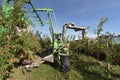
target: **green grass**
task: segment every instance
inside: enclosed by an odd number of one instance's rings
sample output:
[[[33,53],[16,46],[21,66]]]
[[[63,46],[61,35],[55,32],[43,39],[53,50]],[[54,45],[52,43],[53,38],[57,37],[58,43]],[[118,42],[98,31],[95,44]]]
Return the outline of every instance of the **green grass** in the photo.
[[[8,80],[118,80],[118,78],[120,78],[120,77],[114,78],[116,77],[112,76],[112,78],[109,78],[107,73],[106,70],[105,65],[107,64],[104,62],[100,62],[91,57],[82,55],[81,54],[76,56],[74,55],[73,54],[70,58],[71,64],[71,70],[69,72],[65,73],[64,73],[59,70],[59,66],[47,63],[41,64],[40,67],[36,68],[33,68],[31,72],[25,72],[23,75],[22,70],[21,68],[15,69],[15,73],[13,74],[13,78]],[[120,69],[117,65],[117,67],[114,66],[113,71],[114,69],[114,74],[118,68],[119,69]],[[118,70],[116,74],[119,75],[120,73]]]
[[[63,73],[59,71],[60,70],[53,67],[48,64],[43,64],[38,68],[34,68],[31,72],[27,72],[26,74],[26,71],[23,75],[21,71],[20,72],[21,69],[19,71],[17,68],[16,72],[18,70],[19,72],[18,74],[14,74],[13,78],[9,80],[14,80],[12,79],[19,80],[83,80],[83,76],[79,73],[78,75],[78,72],[76,70],[72,69],[68,72],[67,73]],[[17,75],[22,74],[19,76]]]
[[[35,69],[32,71],[33,72],[29,74],[32,75],[30,78],[26,78],[26,80],[34,80],[36,76],[36,80],[74,80],[72,79],[78,80],[82,78],[80,74],[76,74],[78,73],[74,70],[69,71],[71,72],[66,73],[62,73],[58,70],[57,70],[50,66],[45,64],[43,64],[39,69]],[[76,76],[71,76],[74,74]]]

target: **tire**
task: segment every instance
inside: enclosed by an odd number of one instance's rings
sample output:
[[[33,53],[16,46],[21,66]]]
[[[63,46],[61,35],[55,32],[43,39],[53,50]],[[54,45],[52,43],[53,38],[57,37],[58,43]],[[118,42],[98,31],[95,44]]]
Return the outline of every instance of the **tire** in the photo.
[[[70,64],[69,55],[64,55],[66,54],[60,56],[61,58],[60,57],[61,63],[61,68],[62,72],[68,72],[70,69]]]

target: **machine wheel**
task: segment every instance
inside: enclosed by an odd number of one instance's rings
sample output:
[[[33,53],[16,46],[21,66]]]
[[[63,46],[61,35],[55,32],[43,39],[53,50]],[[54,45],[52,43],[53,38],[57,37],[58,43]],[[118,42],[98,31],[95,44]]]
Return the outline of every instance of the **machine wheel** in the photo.
[[[60,57],[61,61],[61,70],[64,72],[66,72],[70,70],[70,64],[69,55],[64,54],[60,55],[61,59]]]

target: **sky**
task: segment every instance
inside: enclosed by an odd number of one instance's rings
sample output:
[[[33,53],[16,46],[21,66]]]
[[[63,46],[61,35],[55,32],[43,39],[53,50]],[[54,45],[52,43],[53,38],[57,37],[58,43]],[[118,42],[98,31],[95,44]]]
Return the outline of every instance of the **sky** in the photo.
[[[103,33],[105,33],[107,31],[111,33],[120,34],[120,16],[120,0],[31,0],[36,8],[52,8],[54,11],[56,17],[57,23],[59,28],[58,29],[59,32],[62,32],[62,28],[65,23],[68,23],[73,22],[78,26],[88,27],[89,25],[89,29],[88,33],[89,37],[95,37],[94,33],[94,29],[96,29],[98,24],[99,24],[101,17],[106,18],[107,16],[108,20],[104,25],[103,28]],[[41,32],[46,33],[44,34],[49,34],[48,25],[46,25],[42,27],[38,25],[37,24],[34,28],[35,31],[38,30]],[[44,20],[46,20],[45,17],[46,14],[44,13],[39,13],[40,17]],[[67,34],[77,34],[73,32],[75,31],[70,30],[68,30]],[[80,33],[79,31],[78,34]]]
[[[90,27],[88,33],[89,37],[93,37],[95,36],[94,33],[94,29],[96,29],[98,24],[99,24],[101,17],[106,18],[107,16],[108,20],[104,25],[103,28],[103,33],[105,33],[107,31],[111,33],[120,34],[120,21],[119,23],[120,19],[120,0],[37,0],[35,1],[32,3],[36,4],[36,8],[39,8],[48,7],[53,9],[55,13],[57,20],[57,22],[59,27],[59,31],[61,31],[64,24],[67,23],[73,22],[78,26],[82,26],[86,27],[88,26]],[[70,30],[67,32],[72,33],[75,31],[70,31]],[[39,2],[37,4],[36,1]]]

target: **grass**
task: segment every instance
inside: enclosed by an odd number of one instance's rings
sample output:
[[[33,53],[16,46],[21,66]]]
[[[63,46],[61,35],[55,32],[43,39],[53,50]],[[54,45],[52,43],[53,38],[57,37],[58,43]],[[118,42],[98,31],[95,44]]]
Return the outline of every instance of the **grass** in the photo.
[[[54,68],[48,64],[43,64],[38,68],[34,68],[31,72],[27,72],[27,74],[25,71],[24,75],[21,70],[22,68],[17,69],[14,71],[16,71],[14,75],[13,73],[13,78],[8,80],[82,80],[83,78],[81,74],[78,74],[78,72],[72,69],[71,68],[70,72],[64,73],[60,72],[59,69]]]
[[[69,71],[70,72],[64,73],[59,70],[59,66],[57,65],[55,65],[48,63],[41,64],[41,66],[37,68],[33,68],[31,72],[27,72],[23,73],[21,67],[17,68],[14,71],[16,72],[13,74],[13,78],[7,80],[119,80],[120,76],[120,72],[118,70],[116,74],[118,75],[116,79],[113,75],[112,78],[109,78],[108,74],[107,74],[105,66],[107,64],[104,62],[100,62],[93,58],[89,56],[86,56],[81,54],[76,56],[74,55],[73,54],[70,58],[71,64],[71,70]],[[112,73],[115,73],[117,69],[120,69],[117,65],[117,67],[114,66],[113,70],[115,71]]]

